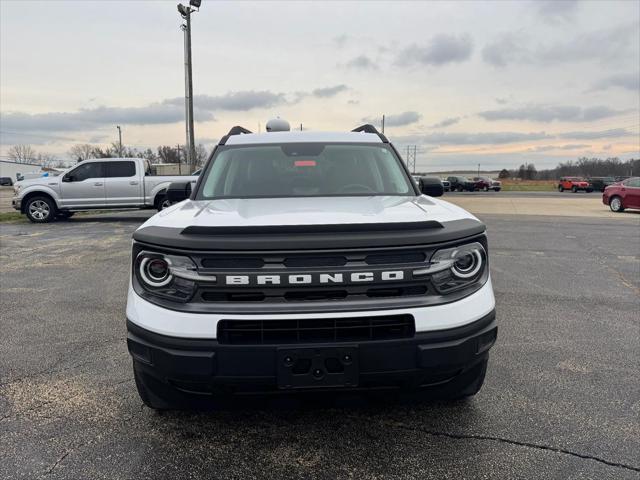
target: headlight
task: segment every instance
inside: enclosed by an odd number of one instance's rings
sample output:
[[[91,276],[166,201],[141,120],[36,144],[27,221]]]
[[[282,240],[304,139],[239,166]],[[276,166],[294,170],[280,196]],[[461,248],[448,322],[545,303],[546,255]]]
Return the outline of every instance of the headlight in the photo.
[[[133,267],[133,272],[139,286],[147,293],[175,301],[184,302],[188,301],[195,291],[197,281],[206,282],[215,282],[215,276],[198,275],[196,264],[188,257],[145,251],[141,251],[136,256]]]
[[[439,293],[444,294],[459,290],[483,281],[486,277],[487,257],[486,251],[481,243],[476,242],[468,244],[436,251],[432,256],[428,267],[413,272],[414,276],[430,275],[433,285]]]

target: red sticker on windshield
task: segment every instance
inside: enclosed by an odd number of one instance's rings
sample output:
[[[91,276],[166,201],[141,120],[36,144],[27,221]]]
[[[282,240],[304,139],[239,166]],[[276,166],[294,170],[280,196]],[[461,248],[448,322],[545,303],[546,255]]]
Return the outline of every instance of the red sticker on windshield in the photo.
[[[316,161],[314,160],[297,160],[294,162],[294,166],[299,167],[315,167],[316,165]]]

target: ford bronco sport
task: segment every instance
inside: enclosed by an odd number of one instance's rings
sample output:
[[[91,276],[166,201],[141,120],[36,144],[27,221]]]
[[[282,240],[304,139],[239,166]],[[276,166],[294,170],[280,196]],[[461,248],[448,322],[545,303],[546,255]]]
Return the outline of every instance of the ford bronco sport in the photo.
[[[192,191],[188,182],[171,184],[167,194],[172,201],[182,200],[150,218],[133,235],[131,275],[127,307],[128,346],[139,396],[148,406],[158,409],[202,407],[216,395],[226,394],[384,388],[429,389],[437,398],[454,399],[477,394],[485,377],[489,351],[496,339],[495,303],[489,271],[486,226],[462,208],[432,197],[443,194],[440,180],[422,196],[394,146],[370,124],[346,133],[277,131],[257,135],[236,126],[217,144]]]

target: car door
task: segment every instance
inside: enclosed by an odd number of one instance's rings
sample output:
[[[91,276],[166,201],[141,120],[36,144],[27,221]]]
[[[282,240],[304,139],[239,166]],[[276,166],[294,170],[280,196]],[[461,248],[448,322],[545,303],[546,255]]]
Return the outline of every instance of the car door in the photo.
[[[104,162],[98,162],[84,161],[74,169],[66,173],[62,179],[60,188],[61,194],[61,198],[60,202],[61,206],[68,208],[92,208],[105,206]]]
[[[106,163],[105,180],[105,192],[107,205],[116,207],[127,206],[138,206],[143,203],[141,177],[140,172],[137,172],[137,165],[135,161],[131,160],[113,160]]]
[[[623,199],[623,203],[626,208],[640,208],[640,177],[636,178],[631,178],[623,182],[624,187],[623,188],[624,192],[623,193],[624,197]]]

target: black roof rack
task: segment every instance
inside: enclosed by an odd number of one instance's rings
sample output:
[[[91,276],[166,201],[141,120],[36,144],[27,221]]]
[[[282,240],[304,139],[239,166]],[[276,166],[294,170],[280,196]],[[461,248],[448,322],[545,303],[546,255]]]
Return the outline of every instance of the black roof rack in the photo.
[[[352,130],[352,132],[362,132],[375,134],[379,136],[383,143],[389,143],[389,142],[385,135],[379,132],[373,125],[369,124],[364,124]]]
[[[223,136],[219,141],[219,145],[225,145],[229,137],[235,135],[245,134],[249,134],[253,133],[249,130],[241,126],[235,126],[230,129],[230,130],[227,135]]]

